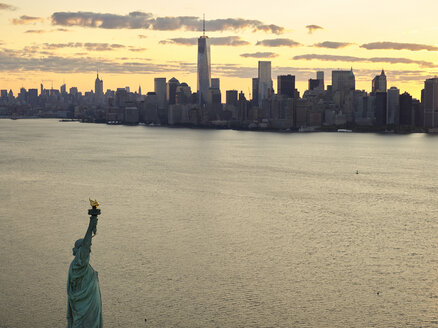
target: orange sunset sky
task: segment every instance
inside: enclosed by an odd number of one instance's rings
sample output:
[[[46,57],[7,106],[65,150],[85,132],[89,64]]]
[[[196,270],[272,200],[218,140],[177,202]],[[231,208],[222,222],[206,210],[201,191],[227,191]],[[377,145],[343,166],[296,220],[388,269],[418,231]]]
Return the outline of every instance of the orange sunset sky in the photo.
[[[38,88],[42,81],[46,88],[58,88],[65,81],[68,89],[75,85],[82,91],[93,90],[97,66],[104,83],[104,90],[128,86],[134,91],[141,85],[143,94],[153,90],[153,77],[177,78],[181,82],[186,82],[196,91],[196,67],[197,55],[196,40],[202,33],[202,14],[206,15],[206,33],[211,39],[212,77],[220,77],[222,93],[229,89],[241,90],[248,95],[252,77],[257,77],[257,60],[271,60],[275,90],[276,75],[291,74],[296,76],[298,89],[302,93],[307,87],[307,80],[316,76],[316,70],[325,70],[325,84],[331,84],[331,69],[353,69],[356,77],[356,88],[370,91],[372,78],[384,68],[388,79],[388,87],[395,86],[419,98],[425,79],[437,75],[438,51],[438,21],[436,17],[438,1],[426,0],[411,1],[335,0],[292,1],[288,0],[254,1],[238,1],[224,0],[217,2],[192,0],[180,1],[167,0],[157,1],[47,1],[14,0],[0,3],[1,28],[0,41],[0,67],[3,77],[0,82],[0,89],[11,89],[16,93],[20,87]]]

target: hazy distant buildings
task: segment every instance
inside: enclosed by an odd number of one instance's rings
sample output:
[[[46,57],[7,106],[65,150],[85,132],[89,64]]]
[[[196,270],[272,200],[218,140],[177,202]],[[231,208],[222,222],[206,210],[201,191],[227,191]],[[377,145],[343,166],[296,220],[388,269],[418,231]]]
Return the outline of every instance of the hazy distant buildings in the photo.
[[[78,88],[76,87],[71,87],[69,90],[70,95],[73,95],[71,96],[76,97],[78,94]]]
[[[271,62],[269,61],[259,61],[258,64],[258,104],[260,108],[262,105],[263,100],[267,100],[271,97],[273,89],[271,75]]]
[[[424,99],[424,128],[438,128],[438,78],[432,78],[425,81],[424,92],[423,101]]]
[[[211,68],[210,45],[210,41],[206,35],[205,37],[205,20],[204,22],[203,30],[203,34],[198,40],[198,52],[197,75],[197,88],[199,100],[199,104],[205,104],[207,101],[207,97],[209,89],[211,86]]]
[[[372,81],[372,91],[373,93],[380,92],[387,92],[387,79],[383,69],[382,68],[381,74],[376,76],[375,77]]]

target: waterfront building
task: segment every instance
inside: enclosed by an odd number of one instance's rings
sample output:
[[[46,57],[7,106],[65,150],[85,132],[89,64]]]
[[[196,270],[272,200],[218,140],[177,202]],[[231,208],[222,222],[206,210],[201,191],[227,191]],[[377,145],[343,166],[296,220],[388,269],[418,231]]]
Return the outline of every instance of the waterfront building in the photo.
[[[387,102],[388,100],[387,109],[387,117],[386,124],[391,125],[398,125],[399,123],[400,109],[400,91],[399,89],[395,87],[391,87],[391,88],[387,90]]]
[[[383,126],[387,124],[386,122],[387,114],[387,93],[385,92],[377,92],[373,95],[375,96],[374,103],[375,126]]]
[[[166,82],[166,78],[155,78],[154,81],[154,91],[157,97],[158,107],[159,108],[165,108],[166,106],[166,95],[167,91],[166,90],[167,86]]]
[[[425,83],[423,101],[424,99],[424,127],[429,128],[438,128],[438,78],[426,79]]]
[[[400,125],[410,126],[414,123],[413,118],[414,116],[412,102],[412,96],[408,93],[406,92],[399,96],[400,114],[400,119],[399,121]]]

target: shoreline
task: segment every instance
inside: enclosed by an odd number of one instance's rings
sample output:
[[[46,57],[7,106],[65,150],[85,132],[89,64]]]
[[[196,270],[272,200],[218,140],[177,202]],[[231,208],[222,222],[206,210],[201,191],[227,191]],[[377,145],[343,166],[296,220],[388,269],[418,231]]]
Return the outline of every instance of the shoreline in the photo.
[[[217,130],[228,130],[243,131],[262,132],[287,133],[314,133],[329,132],[345,134],[354,133],[371,133],[385,135],[404,135],[418,133],[430,135],[438,135],[438,131],[426,131],[426,129],[418,128],[411,129],[408,127],[382,127],[378,128],[366,127],[360,127],[354,126],[347,129],[341,126],[312,127],[308,130],[300,131],[300,128],[280,129],[259,127],[250,128],[231,126],[228,123],[228,126],[203,125],[177,124],[173,125],[149,124],[147,123],[129,124],[122,123],[112,124],[103,121],[95,122],[76,119],[55,118],[51,117],[32,117],[0,117],[1,120],[24,120],[43,119],[56,120],[61,123],[77,122],[81,123],[113,125],[134,126],[142,126],[154,128],[161,127],[161,128],[182,129]]]

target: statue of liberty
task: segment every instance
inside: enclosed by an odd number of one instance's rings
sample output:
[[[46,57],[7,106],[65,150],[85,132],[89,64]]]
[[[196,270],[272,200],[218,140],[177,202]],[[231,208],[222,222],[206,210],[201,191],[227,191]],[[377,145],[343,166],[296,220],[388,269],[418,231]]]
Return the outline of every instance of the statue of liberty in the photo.
[[[100,210],[98,209],[99,203],[90,199],[90,203],[92,207],[88,212],[90,216],[90,222],[84,238],[76,241],[73,250],[73,254],[75,257],[71,263],[68,274],[67,291],[68,297],[67,316],[68,328],[103,328],[102,317],[102,309],[101,296],[98,278],[98,273],[93,269],[89,263],[91,248],[92,233],[96,234],[96,229],[98,218],[96,217],[100,214]]]

